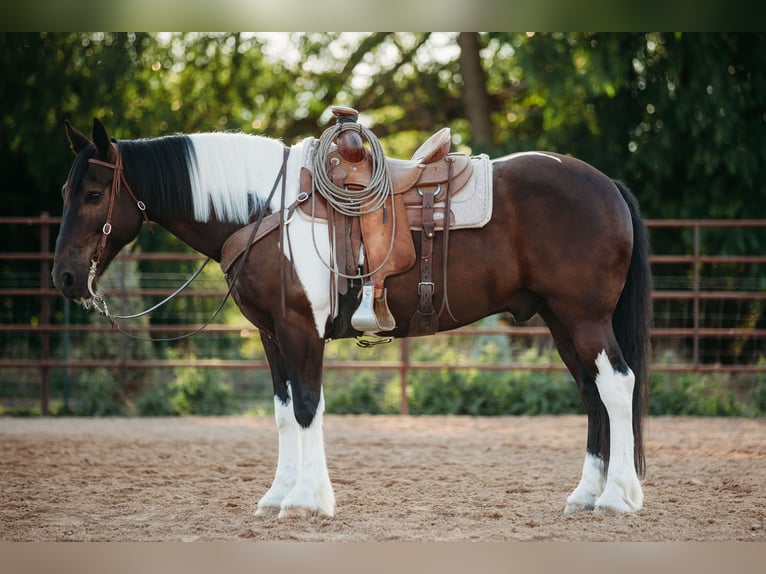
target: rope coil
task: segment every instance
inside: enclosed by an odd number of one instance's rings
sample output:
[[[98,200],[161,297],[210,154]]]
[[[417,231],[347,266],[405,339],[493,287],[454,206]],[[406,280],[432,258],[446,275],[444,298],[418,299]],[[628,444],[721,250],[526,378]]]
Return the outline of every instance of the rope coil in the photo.
[[[379,141],[372,131],[358,123],[347,121],[342,121],[324,131],[320,138],[314,158],[314,170],[315,188],[335,210],[347,216],[356,217],[373,212],[382,207],[394,189],[387,167],[384,151]],[[345,130],[356,130],[369,144],[372,163],[372,175],[368,186],[361,189],[352,189],[337,186],[329,176],[326,164],[326,159],[336,138]]]

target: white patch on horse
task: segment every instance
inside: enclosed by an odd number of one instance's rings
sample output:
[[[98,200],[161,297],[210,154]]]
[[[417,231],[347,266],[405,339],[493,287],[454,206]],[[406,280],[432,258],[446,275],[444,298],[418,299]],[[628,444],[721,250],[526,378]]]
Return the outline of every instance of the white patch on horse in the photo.
[[[266,201],[282,166],[284,146],[280,140],[238,133],[191,134],[195,161],[190,167],[195,218],[200,221],[207,221],[214,215],[217,219],[245,223],[250,220],[249,195],[258,206]],[[311,304],[318,336],[323,337],[331,310],[330,293],[330,274],[317,256],[311,235],[312,225],[316,227],[316,245],[324,261],[329,259],[330,248],[326,224],[308,222],[295,216],[286,227],[291,242],[283,241],[284,253],[288,258],[292,255],[297,276]],[[287,166],[284,204],[287,208],[294,202],[299,192],[300,169],[306,152],[305,141],[292,146]],[[269,206],[272,211],[279,210],[282,202],[280,182]]]
[[[572,493],[567,499],[564,514],[569,515],[581,512],[587,510],[594,510],[596,501],[603,491],[605,486],[604,461],[596,455],[590,453],[586,453],[582,471],[582,476],[578,485]]]
[[[554,160],[560,163],[564,163],[561,158],[548,153],[537,151],[527,151],[523,152],[519,152],[493,159],[493,162],[515,159],[523,157],[534,156],[543,157]]]
[[[246,223],[251,215],[248,202],[249,195],[259,203],[267,198],[281,167],[284,146],[279,140],[240,133],[208,133],[189,135],[193,148],[193,161],[189,167],[195,216],[198,221],[208,221],[213,214],[219,220]],[[271,207],[279,206],[277,193]]]
[[[306,295],[310,302],[318,335],[324,337],[332,309],[330,289],[331,272],[323,262],[330,260],[330,248],[327,224],[297,214],[293,216],[286,228],[289,238],[289,246],[287,240],[283,241],[288,258],[292,253],[293,263]],[[306,140],[293,146],[290,159],[288,185],[286,205],[290,205],[296,198],[300,190],[299,178],[301,166],[305,164],[304,154],[310,153],[310,141]]]
[[[610,362],[604,349],[596,359],[598,374],[595,380],[600,397],[606,408],[609,417],[610,431],[610,461],[604,490],[595,502],[595,511],[628,513],[640,510],[643,505],[643,492],[634,466],[634,438],[632,424],[632,399],[635,380],[634,374],[629,368],[627,374],[617,372]]]

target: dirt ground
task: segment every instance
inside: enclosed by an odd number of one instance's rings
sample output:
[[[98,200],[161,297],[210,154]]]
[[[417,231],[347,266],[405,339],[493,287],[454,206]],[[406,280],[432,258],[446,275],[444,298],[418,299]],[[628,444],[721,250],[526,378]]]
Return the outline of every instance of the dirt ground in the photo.
[[[229,541],[246,540],[357,541],[530,541],[766,541],[766,420],[679,418],[650,418],[647,423],[647,469],[644,510],[631,516],[604,517],[588,513],[572,517],[563,517],[564,500],[578,482],[584,453],[585,419],[581,416],[476,418],[462,417],[333,416],[325,417],[326,451],[337,500],[336,516],[281,520],[254,516],[257,501],[270,484],[276,461],[276,432],[272,418],[247,416],[218,418],[118,419],[0,419],[0,541]]]

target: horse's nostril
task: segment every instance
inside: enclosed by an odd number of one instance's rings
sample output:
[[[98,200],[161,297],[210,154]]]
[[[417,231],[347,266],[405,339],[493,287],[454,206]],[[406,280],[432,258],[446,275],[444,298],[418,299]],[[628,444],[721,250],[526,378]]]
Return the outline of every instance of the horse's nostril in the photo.
[[[64,270],[61,274],[61,287],[67,289],[65,288],[70,288],[74,285],[75,281],[74,273],[70,270]]]

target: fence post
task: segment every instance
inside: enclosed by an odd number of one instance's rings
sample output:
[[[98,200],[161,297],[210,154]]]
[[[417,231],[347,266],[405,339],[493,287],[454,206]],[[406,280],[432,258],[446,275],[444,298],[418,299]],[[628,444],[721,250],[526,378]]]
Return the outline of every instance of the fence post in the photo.
[[[50,262],[49,258],[50,250],[49,246],[50,240],[50,223],[48,219],[49,213],[44,211],[41,215],[40,238],[41,246],[40,283],[41,299],[40,322],[41,349],[40,384],[41,416],[49,416],[49,389],[50,333],[49,329],[51,314],[50,300],[47,291],[50,280]]]
[[[695,371],[699,368],[700,336],[699,331],[700,327],[700,320],[699,316],[700,310],[700,275],[701,271],[700,266],[700,225],[696,222],[693,228],[693,329],[694,333],[693,340],[693,367]]]
[[[400,401],[400,415],[407,415],[409,411],[408,404],[407,390],[408,386],[408,375],[410,363],[410,343],[408,338],[400,339],[400,388],[401,392]]]

